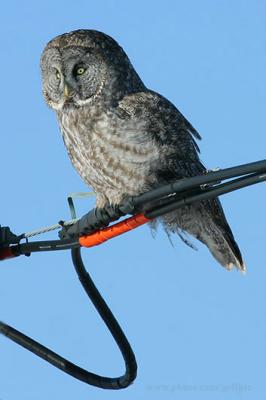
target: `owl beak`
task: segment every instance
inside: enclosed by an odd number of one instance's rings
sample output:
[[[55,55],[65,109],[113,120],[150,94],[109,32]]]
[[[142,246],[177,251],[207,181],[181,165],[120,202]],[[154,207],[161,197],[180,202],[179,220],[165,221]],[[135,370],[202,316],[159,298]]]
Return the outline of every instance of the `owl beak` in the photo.
[[[64,90],[64,95],[66,99],[69,98],[69,97],[71,93],[71,91],[68,85],[66,84],[65,83]]]
[[[65,100],[67,100],[72,97],[73,97],[73,96],[75,92],[75,85],[74,87],[73,82],[70,81],[66,78],[65,78],[63,83],[64,85],[64,94]]]

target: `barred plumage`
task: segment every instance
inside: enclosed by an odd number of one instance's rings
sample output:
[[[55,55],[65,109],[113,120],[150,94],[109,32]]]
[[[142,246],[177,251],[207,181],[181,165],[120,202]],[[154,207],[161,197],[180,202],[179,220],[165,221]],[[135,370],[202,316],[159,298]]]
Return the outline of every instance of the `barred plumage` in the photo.
[[[97,195],[97,206],[102,207],[108,202],[117,204],[127,195],[136,195],[155,187],[160,184],[181,178],[202,174],[206,171],[198,156],[199,150],[195,139],[200,139],[200,135],[178,110],[175,106],[162,96],[146,88],[121,47],[110,37],[100,32],[89,30],[80,30],[59,36],[49,42],[43,53],[41,63],[44,95],[48,104],[56,111],[64,140],[69,156],[74,166],[84,181],[93,188]],[[198,203],[167,215],[161,219],[168,232],[177,232],[182,237],[183,232],[187,232],[206,244],[216,259],[229,270],[234,266],[241,270],[245,269],[241,254],[223,212],[219,199]]]

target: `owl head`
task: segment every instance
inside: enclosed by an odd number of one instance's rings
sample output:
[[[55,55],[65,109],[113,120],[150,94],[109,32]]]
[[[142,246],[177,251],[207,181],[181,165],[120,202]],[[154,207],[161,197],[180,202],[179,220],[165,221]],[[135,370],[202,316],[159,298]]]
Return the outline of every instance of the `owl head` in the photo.
[[[46,101],[49,106],[56,110],[60,110],[65,107],[80,107],[97,102],[112,104],[119,101],[124,95],[142,89],[144,86],[125,53],[115,40],[103,33],[92,30],[78,30],[55,37],[47,44],[41,56],[41,65],[43,93]]]

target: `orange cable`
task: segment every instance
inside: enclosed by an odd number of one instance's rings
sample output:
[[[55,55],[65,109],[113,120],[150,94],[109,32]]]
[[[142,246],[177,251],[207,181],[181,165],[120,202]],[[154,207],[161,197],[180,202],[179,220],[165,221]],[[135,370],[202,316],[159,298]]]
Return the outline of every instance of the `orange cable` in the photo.
[[[127,232],[140,226],[150,221],[150,219],[146,217],[142,214],[138,214],[133,216],[111,226],[100,230],[92,234],[80,237],[79,240],[80,245],[84,247],[91,247],[102,244],[104,242],[115,237]]]

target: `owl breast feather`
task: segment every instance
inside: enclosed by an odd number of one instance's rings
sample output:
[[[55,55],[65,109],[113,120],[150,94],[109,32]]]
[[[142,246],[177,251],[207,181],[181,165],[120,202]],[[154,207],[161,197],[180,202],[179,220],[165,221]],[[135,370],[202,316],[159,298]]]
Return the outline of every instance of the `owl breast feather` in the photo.
[[[157,144],[150,139],[145,130],[145,122],[133,119],[127,120],[122,120],[115,114],[111,112],[91,112],[91,110],[78,109],[70,112],[59,115],[59,121],[65,145],[70,158],[73,165],[85,183],[89,185],[96,193],[102,196],[112,203],[119,203],[125,195],[136,195],[150,189],[156,182],[155,170],[154,165],[159,159],[159,150]]]

